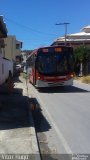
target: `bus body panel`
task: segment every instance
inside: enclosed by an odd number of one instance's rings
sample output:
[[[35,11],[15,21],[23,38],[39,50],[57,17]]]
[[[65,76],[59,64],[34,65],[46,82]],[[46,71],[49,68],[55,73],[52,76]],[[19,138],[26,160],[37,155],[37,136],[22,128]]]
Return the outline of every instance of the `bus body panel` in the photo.
[[[37,88],[44,87],[49,87],[62,86],[69,86],[73,85],[73,78],[70,79],[65,81],[61,81],[54,83],[56,82],[50,82],[39,80],[36,81],[36,86]]]

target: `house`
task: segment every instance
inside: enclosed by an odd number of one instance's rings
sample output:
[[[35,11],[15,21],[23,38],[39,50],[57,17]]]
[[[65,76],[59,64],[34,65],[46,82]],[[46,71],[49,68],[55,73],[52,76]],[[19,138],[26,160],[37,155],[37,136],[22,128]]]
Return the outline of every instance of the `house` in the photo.
[[[79,46],[84,45],[88,47],[90,47],[90,25],[87,26],[81,29],[81,31],[77,33],[71,34],[66,35],[66,45],[71,46],[74,48],[77,48]],[[56,39],[51,45],[65,45],[65,37],[60,37]]]
[[[7,37],[7,30],[6,25],[3,19],[3,16],[0,16],[0,85],[3,84],[8,77],[10,72],[11,74],[13,69],[13,64],[10,60],[6,59],[3,50],[4,52],[5,43],[4,42],[4,38]]]
[[[7,30],[6,25],[3,19],[3,16],[0,16],[0,56],[3,56],[2,48],[3,49],[5,45],[4,44],[4,38],[7,37]]]
[[[20,55],[22,46],[22,42],[17,40],[16,41],[16,36],[10,35],[8,35],[7,38],[4,39],[4,41],[5,47],[3,51],[4,53],[4,57],[14,61],[16,60],[16,56]]]

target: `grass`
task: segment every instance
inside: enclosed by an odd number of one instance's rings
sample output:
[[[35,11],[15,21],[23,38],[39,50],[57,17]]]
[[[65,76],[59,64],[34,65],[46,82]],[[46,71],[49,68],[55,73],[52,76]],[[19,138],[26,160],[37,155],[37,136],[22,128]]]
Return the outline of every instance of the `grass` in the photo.
[[[22,73],[20,74],[24,79],[28,79],[28,77],[27,73]]]
[[[77,77],[73,78],[76,80],[78,80],[84,83],[89,84],[90,84],[90,74],[89,76]]]

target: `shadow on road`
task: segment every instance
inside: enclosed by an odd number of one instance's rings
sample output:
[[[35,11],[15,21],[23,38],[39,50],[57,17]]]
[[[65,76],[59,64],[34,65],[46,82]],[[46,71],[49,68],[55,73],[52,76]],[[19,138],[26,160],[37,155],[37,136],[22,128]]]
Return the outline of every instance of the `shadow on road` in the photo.
[[[13,92],[10,94],[5,94],[0,95],[0,130],[4,130],[20,128],[27,127],[33,127],[32,115],[30,118],[30,114],[32,110],[32,113],[34,119],[35,127],[38,132],[48,131],[51,127],[50,125],[44,116],[41,109],[39,104],[37,100],[38,99],[32,98],[28,98],[27,96],[23,96],[22,92],[24,91],[20,88],[14,88]],[[32,109],[32,105],[36,107],[33,109]]]
[[[52,87],[48,88],[50,87],[46,88],[43,88],[38,90],[39,92],[44,93],[79,93],[90,92],[90,91],[85,90],[80,88],[78,88],[74,86],[60,86],[56,87]]]
[[[32,113],[34,121],[36,132],[45,132],[50,130],[51,128],[51,126],[44,115],[43,116],[42,109],[41,110],[40,105],[37,100],[38,99],[32,98],[30,99],[31,103],[33,103],[35,107],[34,111],[33,109],[32,112]]]
[[[28,127],[32,126],[33,128],[33,124],[31,120],[30,122],[29,111],[29,98],[27,96],[23,96],[22,93],[23,90],[19,88],[18,89],[14,89],[13,93],[12,94],[8,94],[0,95],[0,130],[5,130],[19,128]]]
[[[13,93],[14,94],[15,94],[18,95],[16,94],[22,95],[23,89],[18,88],[14,88]]]
[[[14,76],[14,81],[13,79],[14,83],[16,82],[19,83],[23,83],[19,78],[19,76],[15,77]]]

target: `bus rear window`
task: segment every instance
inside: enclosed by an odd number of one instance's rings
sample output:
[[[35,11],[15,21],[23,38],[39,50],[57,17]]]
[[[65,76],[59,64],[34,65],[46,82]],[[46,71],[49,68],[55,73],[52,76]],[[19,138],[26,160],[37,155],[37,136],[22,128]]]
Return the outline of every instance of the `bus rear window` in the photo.
[[[59,74],[63,75],[68,73],[74,70],[73,69],[74,60],[72,52],[71,53],[69,52],[54,52],[50,53],[50,52],[47,54],[42,53],[44,52],[40,52],[38,55],[38,61],[37,59],[38,65],[38,71],[43,74],[57,74],[55,75]]]

